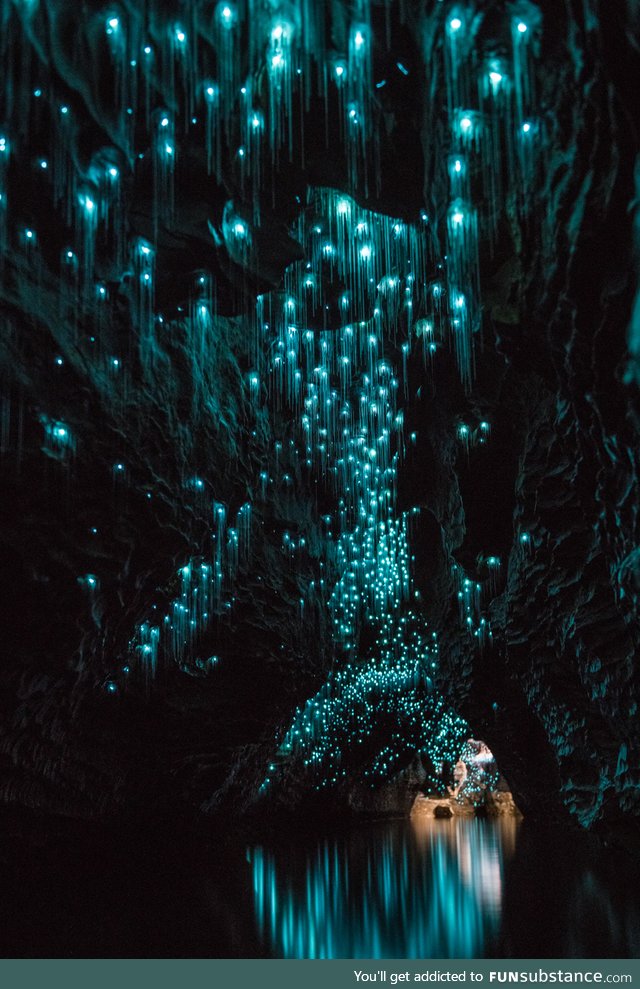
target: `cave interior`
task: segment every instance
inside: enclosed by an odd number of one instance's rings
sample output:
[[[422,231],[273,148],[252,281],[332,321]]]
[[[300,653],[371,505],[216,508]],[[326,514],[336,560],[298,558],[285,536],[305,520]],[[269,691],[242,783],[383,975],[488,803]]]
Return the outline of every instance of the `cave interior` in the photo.
[[[487,744],[525,822],[550,824],[637,857],[640,786],[637,643],[640,636],[638,509],[640,338],[638,170],[640,5],[633,0],[232,0],[0,0],[3,75],[0,102],[0,356],[2,407],[0,815],[19,863],[59,835],[167,833],[265,828],[408,814],[417,794],[442,793],[442,766],[455,764],[471,737]]]

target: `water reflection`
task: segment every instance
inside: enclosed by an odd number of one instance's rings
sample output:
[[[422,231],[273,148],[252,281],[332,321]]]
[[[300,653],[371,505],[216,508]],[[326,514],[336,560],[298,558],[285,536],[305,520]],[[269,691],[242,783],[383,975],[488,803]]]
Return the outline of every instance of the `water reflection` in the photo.
[[[518,831],[517,852],[509,868],[503,903],[502,924],[495,954],[506,957],[613,958],[640,957],[640,865],[632,857],[614,850],[607,850],[586,836],[553,830],[546,831],[527,826],[526,820]]]
[[[278,850],[257,846],[249,850],[257,925],[267,952],[278,957],[291,958],[464,958],[481,957],[500,927],[505,866],[515,850],[518,823],[512,818],[493,821],[452,819],[448,821],[418,820],[410,827],[401,825],[369,830],[365,842],[362,834],[321,841],[305,850]]]
[[[76,827],[37,847],[5,833],[0,836],[0,952],[9,957],[324,957],[448,957],[480,956],[518,958],[640,958],[640,864],[626,854],[606,849],[584,835],[512,821],[420,819],[357,829],[340,838],[318,839],[296,834],[292,826],[280,846],[269,843],[248,850],[231,835],[176,843],[174,829],[152,835],[135,831],[116,832],[97,845],[91,830],[84,841]]]

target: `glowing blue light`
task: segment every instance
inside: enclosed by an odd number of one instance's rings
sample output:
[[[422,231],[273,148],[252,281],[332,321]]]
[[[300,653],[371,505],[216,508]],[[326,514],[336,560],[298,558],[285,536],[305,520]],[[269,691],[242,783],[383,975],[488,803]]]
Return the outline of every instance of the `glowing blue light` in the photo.
[[[517,26],[517,29],[519,33],[523,34],[527,32],[528,28],[525,22],[520,21]]]
[[[449,25],[452,32],[457,32],[462,27],[462,23],[461,18],[455,17],[450,21]]]
[[[114,180],[118,178],[119,174],[118,170],[115,166],[111,166],[108,170],[108,176]]]
[[[48,162],[44,159],[40,161],[40,168],[45,171],[48,167]]]
[[[161,127],[165,128],[169,126],[169,120],[166,116],[161,119],[160,124]]]
[[[531,125],[529,122],[525,122],[522,126],[522,132],[526,134],[530,132],[531,130]]]
[[[368,261],[372,255],[372,251],[370,246],[364,245],[360,250],[360,256],[363,260]]]
[[[61,114],[65,115],[68,114],[68,108],[66,105],[62,105],[60,109]]]
[[[183,30],[178,28],[175,33],[176,39],[178,43],[183,44],[186,40],[186,35]]]
[[[234,223],[233,227],[233,231],[234,235],[240,239],[244,239],[247,234],[247,226],[241,221],[239,220]]]
[[[361,30],[358,29],[354,36],[354,45],[357,50],[363,47],[365,43],[365,39],[364,35]]]
[[[278,22],[273,28],[271,32],[271,38],[272,42],[279,42],[289,39],[293,30],[290,25],[284,22]]]
[[[226,4],[219,4],[217,10],[219,20],[224,27],[229,28],[233,26],[236,17],[234,8],[230,5]]]

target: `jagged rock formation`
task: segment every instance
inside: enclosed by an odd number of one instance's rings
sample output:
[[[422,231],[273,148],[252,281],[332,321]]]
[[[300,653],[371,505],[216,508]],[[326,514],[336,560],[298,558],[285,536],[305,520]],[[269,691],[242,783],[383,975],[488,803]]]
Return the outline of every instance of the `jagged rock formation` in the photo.
[[[567,39],[547,54],[553,66],[542,101],[553,120],[553,139],[537,201],[538,216],[545,219],[536,236],[516,228],[505,230],[486,272],[488,320],[494,342],[478,359],[477,383],[470,395],[450,399],[453,389],[425,401],[414,420],[448,414],[492,421],[492,449],[472,454],[467,463],[436,441],[406,480],[408,489],[429,472],[440,488],[426,496],[436,523],[428,537],[440,566],[425,573],[426,588],[446,587],[452,557],[472,569],[491,532],[494,551],[505,562],[501,584],[490,605],[492,647],[476,655],[465,648],[451,615],[443,618],[446,687],[454,690],[459,708],[491,746],[525,814],[542,806],[573,814],[584,826],[610,828],[637,814],[638,784],[631,751],[635,748],[637,704],[635,549],[637,526],[636,394],[628,385],[626,335],[634,285],[628,262],[630,248],[629,203],[633,197],[633,162],[624,137],[636,129],[635,109],[627,102],[622,81],[635,63],[631,24],[626,32],[594,6],[583,22],[572,21],[568,11],[557,11],[555,39]],[[424,593],[425,599],[451,600],[452,594]]]

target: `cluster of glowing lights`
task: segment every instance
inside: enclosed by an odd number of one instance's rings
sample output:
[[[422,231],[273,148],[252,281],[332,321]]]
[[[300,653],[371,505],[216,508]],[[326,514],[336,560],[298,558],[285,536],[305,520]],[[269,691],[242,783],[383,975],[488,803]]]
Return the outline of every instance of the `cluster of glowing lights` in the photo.
[[[362,738],[372,731],[377,709],[362,700],[371,691],[413,726],[421,713],[440,751],[465,730],[430,689],[428,666],[436,661],[436,641],[408,627],[405,611],[411,596],[411,514],[397,511],[396,480],[406,449],[418,439],[405,428],[403,404],[409,397],[409,363],[416,348],[429,375],[439,346],[454,348],[464,384],[472,382],[474,348],[481,324],[478,243],[480,230],[495,225],[512,174],[522,210],[534,171],[537,137],[532,72],[533,42],[539,27],[533,13],[511,18],[511,52],[479,67],[467,39],[472,9],[451,6],[442,24],[449,134],[447,157],[450,196],[445,238],[436,258],[427,212],[413,223],[368,212],[346,193],[313,189],[292,234],[304,245],[305,259],[289,268],[283,289],[259,300],[254,329],[253,369],[245,377],[251,405],[289,413],[297,439],[262,469],[255,489],[265,497],[270,483],[293,489],[303,467],[331,483],[336,509],[325,523],[326,555],[338,575],[332,586],[308,589],[330,607],[336,645],[349,659],[297,718],[285,744],[327,783],[340,780],[340,759],[349,731]],[[211,228],[216,248],[224,246],[231,260],[250,268],[260,223],[258,196],[265,157],[278,158],[292,143],[294,94],[320,85],[326,104],[335,96],[347,151],[350,192],[366,193],[376,176],[375,86],[372,75],[373,34],[368,3],[355,3],[342,58],[322,38],[311,0],[302,0],[293,13],[257,17],[254,3],[218,3],[212,16],[217,54],[213,64],[199,63],[197,28],[171,23],[162,38],[137,37],[126,13],[103,9],[98,24],[116,71],[115,111],[124,149],[111,147],[108,162],[97,156],[81,171],[72,160],[73,109],[55,93],[29,83],[28,96],[56,112],[57,143],[31,161],[60,199],[67,196],[77,242],[65,249],[62,284],[80,325],[90,317],[99,325],[114,295],[93,270],[98,238],[116,240],[114,267],[121,281],[130,276],[131,315],[139,337],[141,365],[154,357],[154,334],[165,318],[155,310],[156,240],[160,223],[170,223],[182,136],[203,115],[209,172],[220,178],[221,149],[227,147],[238,113],[243,118],[240,142],[235,146],[247,211],[227,203],[219,232]],[[225,506],[213,504],[212,554],[188,562],[176,576],[176,588],[165,614],[141,623],[131,642],[132,654],[152,677],[162,657],[203,672],[218,664],[198,655],[198,640],[207,624],[230,607],[234,577],[249,550],[251,507],[246,504],[230,527]],[[150,154],[154,228],[149,239],[126,243],[123,207],[125,160],[137,168]],[[207,273],[182,320],[195,340],[207,340],[216,320],[212,279]],[[462,624],[482,643],[492,636],[479,601],[481,586],[460,573],[458,597]],[[62,461],[76,451],[73,430],[54,416],[42,419],[44,453]],[[127,389],[130,359],[96,347],[96,379],[105,369],[110,388]],[[0,248],[6,248],[7,178],[14,133],[0,134]],[[368,663],[354,661],[363,622],[380,628],[377,653]],[[458,425],[458,440],[465,447],[490,441],[490,423]],[[362,770],[375,781],[392,772],[399,753],[391,747]],[[20,225],[15,235],[31,264],[39,254],[38,230]],[[240,79],[239,29],[249,32],[247,79]],[[290,556],[303,551],[309,539],[287,535],[282,548]],[[491,554],[482,560],[493,588],[502,562]],[[488,220],[472,200],[479,180],[490,206]],[[116,486],[128,483],[129,471],[123,459],[112,466]],[[264,76],[268,93],[263,105],[256,105],[253,81]],[[175,81],[162,110],[153,103],[169,77]],[[204,497],[205,481],[195,475],[187,484],[194,495]],[[98,575],[78,578],[93,595],[100,588]],[[398,60],[393,71],[406,78],[410,69]],[[185,89],[186,119],[175,94]],[[133,144],[134,134],[145,134],[142,150]],[[522,548],[530,547],[529,533],[521,534]],[[62,369],[66,358],[56,354],[55,365]]]
[[[319,790],[338,786],[347,780],[357,779],[373,789],[406,767],[415,753],[421,753],[430,773],[428,783],[436,789],[439,785],[437,769],[444,761],[455,762],[469,733],[467,723],[454,714],[434,688],[433,677],[437,669],[438,644],[435,634],[427,631],[420,616],[408,609],[400,614],[392,614],[380,620],[372,657],[343,665],[331,675],[320,691],[299,709],[262,786],[265,793],[284,771]],[[382,723],[383,727],[379,740],[375,733]]]
[[[212,536],[213,552],[211,562],[192,561],[181,568],[177,575],[179,582],[179,592],[171,602],[168,610],[157,623],[145,622],[139,627],[130,647],[133,656],[150,679],[155,677],[160,659],[173,662],[181,668],[202,673],[216,668],[218,661],[203,660],[198,651],[198,644],[203,630],[214,616],[220,616],[232,607],[234,583],[241,561],[249,555],[251,528],[251,507],[247,502],[238,510],[235,527],[228,527],[226,505],[213,503],[214,530]],[[189,480],[189,487],[196,491],[203,491],[204,483],[199,477]]]

